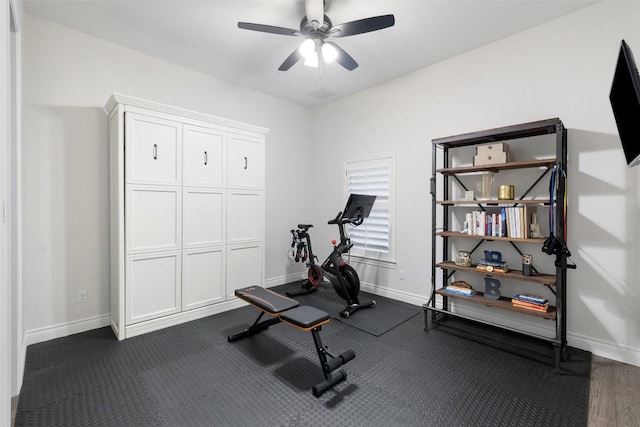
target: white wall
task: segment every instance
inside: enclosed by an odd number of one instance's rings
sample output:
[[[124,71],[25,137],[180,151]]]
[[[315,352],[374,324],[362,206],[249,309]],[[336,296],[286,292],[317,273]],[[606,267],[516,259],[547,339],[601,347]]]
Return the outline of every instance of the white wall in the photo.
[[[578,269],[568,271],[568,344],[614,359],[640,365],[640,243],[640,228],[637,221],[640,214],[640,168],[627,169],[609,102],[608,96],[621,38],[626,39],[640,59],[640,3],[604,2],[345,99],[314,109],[314,135],[323,130],[329,137],[315,145],[317,187],[316,222],[330,218],[342,203],[340,174],[344,160],[394,150],[397,154],[397,268],[365,272],[363,279],[385,293],[410,301],[427,299],[430,288],[430,257],[431,215],[428,182],[431,172],[431,139],[439,137],[559,116],[568,129],[569,159],[569,246]],[[328,240],[334,231],[325,226],[322,230]],[[399,270],[405,270],[406,280],[399,280]]]
[[[24,324],[27,344],[107,324],[109,309],[109,258],[108,123],[103,107],[111,93],[117,92],[269,128],[266,147],[266,273],[269,285],[283,283],[301,270],[298,266],[290,267],[286,255],[289,229],[311,210],[302,195],[311,184],[309,178],[297,172],[294,167],[298,155],[307,151],[310,111],[288,102],[236,86],[41,19],[25,14],[23,46],[23,143],[24,293],[25,305]],[[88,303],[77,304],[77,291],[87,289]]]

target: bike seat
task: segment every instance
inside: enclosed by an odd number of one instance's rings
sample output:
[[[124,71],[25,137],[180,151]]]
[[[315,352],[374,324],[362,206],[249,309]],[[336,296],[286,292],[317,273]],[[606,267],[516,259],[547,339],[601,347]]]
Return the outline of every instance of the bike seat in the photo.
[[[301,229],[305,230],[304,231],[308,230],[308,229],[313,227],[313,225],[311,224],[298,224],[298,228]]]

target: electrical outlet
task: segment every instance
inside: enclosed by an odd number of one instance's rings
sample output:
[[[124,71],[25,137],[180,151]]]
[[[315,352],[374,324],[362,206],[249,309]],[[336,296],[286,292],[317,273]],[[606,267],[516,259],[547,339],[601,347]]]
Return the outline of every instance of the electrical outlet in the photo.
[[[399,275],[400,280],[405,280],[405,271],[403,270],[399,270]]]
[[[83,303],[87,302],[88,299],[87,292],[86,290],[80,290],[78,291],[78,295],[77,297],[78,303]]]

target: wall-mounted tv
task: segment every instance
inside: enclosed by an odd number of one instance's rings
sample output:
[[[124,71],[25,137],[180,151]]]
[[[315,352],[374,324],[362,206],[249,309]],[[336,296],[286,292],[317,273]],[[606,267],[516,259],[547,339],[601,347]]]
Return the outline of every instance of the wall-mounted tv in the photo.
[[[626,42],[622,40],[610,94],[610,100],[626,160],[628,166],[634,166],[640,164],[640,76],[631,50]]]

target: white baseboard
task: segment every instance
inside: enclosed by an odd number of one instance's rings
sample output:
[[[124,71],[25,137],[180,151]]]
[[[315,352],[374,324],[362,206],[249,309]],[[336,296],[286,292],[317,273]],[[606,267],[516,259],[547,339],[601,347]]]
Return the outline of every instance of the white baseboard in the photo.
[[[70,335],[104,327],[110,325],[110,314],[104,314],[87,318],[32,330],[26,331],[24,339],[25,345],[25,349],[30,345]]]
[[[239,299],[235,298],[234,299],[195,309],[185,311],[172,315],[167,316],[138,323],[124,327],[124,338],[129,338],[184,323],[224,312],[247,305],[247,303]]]
[[[421,307],[427,301],[424,296],[400,291],[392,289],[363,282],[360,282],[360,290],[365,292],[396,300]]]
[[[630,348],[626,346],[608,342],[596,340],[590,337],[586,337],[582,335],[568,334],[568,343],[570,346],[589,351],[593,354],[599,356],[640,367],[640,352],[638,349]]]
[[[268,279],[265,280],[264,287],[269,288],[297,281],[302,280],[306,277],[306,269],[304,272],[287,274],[287,275],[277,277]]]

